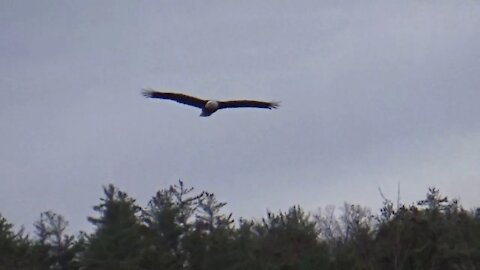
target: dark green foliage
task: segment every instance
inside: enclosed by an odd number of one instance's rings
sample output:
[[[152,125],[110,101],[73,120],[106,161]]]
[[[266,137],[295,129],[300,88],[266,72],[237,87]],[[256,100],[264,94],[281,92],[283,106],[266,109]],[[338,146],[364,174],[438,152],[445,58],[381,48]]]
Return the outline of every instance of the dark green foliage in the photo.
[[[146,249],[143,255],[143,260],[142,264],[145,269],[181,269],[187,262],[187,252],[184,247],[187,235],[189,235],[193,229],[193,225],[191,220],[197,207],[198,202],[203,195],[191,195],[193,188],[186,188],[181,180],[178,185],[173,185],[168,189],[160,190],[150,201],[147,208],[143,213],[144,231],[146,242]]]
[[[388,210],[391,214],[391,220],[384,219],[379,225],[376,243],[377,249],[378,265],[384,269],[388,268],[395,269],[480,269],[480,222],[470,213],[459,206],[457,201],[449,202],[447,198],[440,196],[437,189],[431,188],[426,199],[418,202],[417,206],[401,207],[395,212]]]
[[[35,237],[31,238],[22,231],[14,232],[12,224],[0,215],[0,270],[15,269],[116,269],[216,270],[289,270],[332,269],[336,270],[365,269],[419,270],[480,269],[480,210],[468,211],[462,208],[457,201],[441,196],[437,189],[431,188],[424,199],[413,205],[396,205],[386,199],[379,215],[372,215],[368,208],[346,203],[338,215],[332,206],[312,217],[298,206],[291,207],[288,211],[275,213],[268,211],[266,216],[260,220],[241,219],[236,225],[231,214],[223,212],[227,203],[218,201],[214,194],[207,192],[194,193],[193,188],[187,187],[180,180],[177,185],[158,191],[144,209],[135,204],[135,200],[112,185],[104,187],[104,196],[94,209],[99,216],[88,218],[95,228],[91,234],[80,233],[76,236],[65,233],[68,223],[62,216],[49,211],[42,213],[35,225]]]
[[[318,233],[315,222],[311,220],[309,215],[304,212],[300,207],[294,206],[286,213],[281,212],[277,214],[270,212],[267,213],[267,217],[263,219],[261,223],[253,225],[252,230],[259,243],[259,251],[257,259],[260,269],[323,269],[328,266],[328,255],[326,245],[318,239]]]
[[[76,256],[82,249],[82,244],[76,241],[74,236],[66,234],[65,230],[67,229],[68,223],[61,214],[59,215],[50,211],[41,213],[40,220],[35,223],[35,232],[38,239],[32,246],[32,255],[37,267],[40,269],[79,269],[79,263]]]
[[[221,213],[222,208],[227,204],[218,201],[213,193],[203,192],[199,200],[194,223],[195,229],[190,231],[185,240],[185,248],[189,258],[186,269],[228,269],[237,262],[234,255],[233,246],[233,241],[235,237],[232,215],[225,215]]]
[[[0,269],[34,269],[38,270],[45,269],[79,269],[78,261],[76,257],[81,250],[82,244],[73,237],[65,234],[65,230],[69,223],[63,217],[52,212],[48,211],[41,214],[40,220],[35,223],[35,227],[36,239],[32,240],[27,235],[23,235],[23,229],[16,233],[12,232],[12,225],[6,222],[5,218],[0,216]]]
[[[89,221],[96,227],[95,233],[89,236],[87,248],[82,258],[83,264],[87,269],[120,270],[124,269],[129,270],[140,269],[141,255],[144,240],[141,234],[141,227],[138,215],[140,211],[139,207],[135,205],[135,201],[126,194],[110,184],[109,186],[104,188],[104,196],[106,197],[101,199],[101,203],[93,208],[101,215],[97,218],[89,217]]]
[[[12,230],[13,226],[0,214],[0,270],[7,269],[15,269],[15,268],[23,254],[19,254],[19,247],[18,238],[16,234]]]
[[[345,235],[344,240],[342,243],[334,252],[336,258],[335,263],[335,269],[372,269],[374,263],[373,238],[373,228],[372,217],[368,209],[355,205],[349,205],[345,204],[344,209],[344,213],[341,219],[344,225]]]

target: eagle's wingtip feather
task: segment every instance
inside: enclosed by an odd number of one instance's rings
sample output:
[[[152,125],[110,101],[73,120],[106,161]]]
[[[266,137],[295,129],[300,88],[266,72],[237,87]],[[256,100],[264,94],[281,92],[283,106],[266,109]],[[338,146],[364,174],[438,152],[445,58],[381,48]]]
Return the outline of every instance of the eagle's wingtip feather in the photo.
[[[270,109],[278,109],[276,108],[280,107],[280,101],[277,101],[269,103],[271,104],[269,108]]]
[[[152,97],[154,92],[154,90],[150,88],[143,88],[142,91],[142,95],[146,97]]]

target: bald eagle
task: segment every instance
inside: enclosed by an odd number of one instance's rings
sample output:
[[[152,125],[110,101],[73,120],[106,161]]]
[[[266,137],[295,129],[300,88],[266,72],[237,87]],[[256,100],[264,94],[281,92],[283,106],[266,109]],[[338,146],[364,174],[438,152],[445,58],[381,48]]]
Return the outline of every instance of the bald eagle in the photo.
[[[162,92],[155,91],[151,89],[143,89],[142,93],[145,97],[172,100],[184,104],[196,107],[202,109],[200,116],[205,117],[209,116],[215,112],[220,109],[231,108],[239,108],[243,107],[260,108],[268,109],[277,108],[280,104],[277,102],[269,102],[250,100],[232,100],[228,101],[206,100],[183,94],[180,93]]]

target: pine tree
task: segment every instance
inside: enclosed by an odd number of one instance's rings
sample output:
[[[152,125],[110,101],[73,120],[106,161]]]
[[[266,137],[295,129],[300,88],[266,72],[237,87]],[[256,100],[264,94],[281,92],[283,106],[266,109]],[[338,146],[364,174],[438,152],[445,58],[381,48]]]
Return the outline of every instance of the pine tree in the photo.
[[[36,236],[37,236],[38,240],[34,242],[32,248],[37,266],[46,269],[78,269],[79,267],[77,257],[82,248],[81,243],[76,241],[74,236],[66,234],[68,223],[62,215],[59,215],[51,211],[41,212],[40,219],[34,224]]]
[[[315,222],[311,220],[310,216],[303,211],[299,206],[293,206],[286,212],[281,212],[277,214],[270,212],[267,213],[267,217],[263,219],[261,224],[257,224],[252,228],[254,233],[259,236],[260,248],[258,259],[260,263],[259,269],[297,269],[301,270],[316,269],[327,269],[329,264],[328,251],[325,244],[319,241]]]
[[[143,237],[141,233],[141,225],[138,218],[138,215],[141,209],[135,204],[135,200],[129,197],[126,193],[119,190],[112,185],[104,187],[104,197],[99,205],[93,207],[100,214],[99,218],[89,217],[89,221],[96,226],[95,232],[89,236],[87,248],[83,257],[83,264],[86,269],[119,270],[131,270],[140,269],[141,255],[143,251]]]
[[[18,259],[17,248],[17,241],[16,236],[12,229],[14,225],[10,224],[0,213],[0,270],[13,269]]]
[[[193,229],[192,218],[197,207],[199,199],[204,195],[192,195],[193,188],[187,188],[181,180],[178,185],[173,185],[166,189],[158,191],[150,201],[147,208],[143,213],[143,218],[146,225],[148,249],[144,256],[144,265],[148,265],[147,269],[181,269],[187,264],[187,255],[185,251],[184,244],[186,235]]]
[[[232,214],[227,215],[222,213],[223,207],[227,204],[218,201],[213,193],[203,192],[203,196],[199,198],[198,207],[195,223],[195,230],[189,233],[186,239],[186,249],[189,254],[188,266],[187,269],[229,269],[235,264],[236,260],[234,257],[233,244],[235,233],[233,226],[233,222]]]

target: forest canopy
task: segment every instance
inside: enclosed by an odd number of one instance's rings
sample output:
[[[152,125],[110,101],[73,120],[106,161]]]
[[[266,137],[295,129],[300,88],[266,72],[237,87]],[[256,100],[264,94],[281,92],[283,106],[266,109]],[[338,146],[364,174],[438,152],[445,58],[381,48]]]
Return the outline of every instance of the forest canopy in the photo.
[[[193,269],[391,269],[480,269],[480,210],[466,210],[455,200],[451,200],[441,195],[438,189],[430,187],[425,198],[412,205],[403,205],[384,198],[383,205],[378,214],[373,214],[367,207],[346,203],[338,211],[333,207],[326,207],[315,213],[308,213],[299,206],[292,206],[287,211],[267,212],[263,218],[234,220],[232,214],[224,211],[225,202],[218,201],[215,195],[205,191],[197,192],[179,180],[179,184],[157,191],[145,207],[138,205],[135,199],[111,184],[104,187],[101,199],[93,208],[95,214],[87,219],[95,226],[92,233],[79,232],[72,235],[67,233],[68,222],[62,215],[49,211],[43,212],[34,225],[34,233],[28,234],[22,229],[15,231],[13,225],[0,213],[0,270],[13,269]]]

